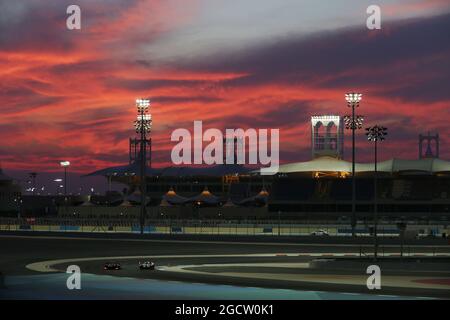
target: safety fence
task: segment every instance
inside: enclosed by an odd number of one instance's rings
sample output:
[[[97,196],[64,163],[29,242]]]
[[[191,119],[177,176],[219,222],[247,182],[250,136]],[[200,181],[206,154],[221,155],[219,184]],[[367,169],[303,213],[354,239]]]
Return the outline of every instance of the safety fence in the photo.
[[[283,236],[313,235],[320,236],[350,236],[352,232],[350,224],[340,223],[313,223],[293,221],[268,221],[246,220],[233,221],[223,220],[147,220],[144,227],[144,232],[155,234],[194,234],[217,235],[267,235],[272,236],[276,235]],[[88,232],[137,233],[141,230],[139,222],[135,219],[69,219],[47,218],[26,218],[22,219],[6,218],[0,218],[0,230],[21,231]],[[434,224],[430,225],[411,225],[406,229],[409,236],[420,237],[441,237],[450,234],[450,229],[445,225]],[[380,237],[397,237],[402,233],[396,224],[382,224],[377,227],[377,232]],[[369,224],[357,225],[356,234],[360,236],[369,236],[373,234],[373,227]]]

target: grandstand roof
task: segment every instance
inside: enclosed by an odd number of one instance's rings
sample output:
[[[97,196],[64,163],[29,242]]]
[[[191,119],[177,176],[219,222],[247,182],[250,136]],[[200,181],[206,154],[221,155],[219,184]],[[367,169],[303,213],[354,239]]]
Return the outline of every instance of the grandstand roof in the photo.
[[[379,162],[377,169],[380,172],[394,173],[395,172],[410,172],[433,173],[450,172],[450,161],[448,161],[437,159],[425,159],[415,160],[395,159]],[[321,157],[310,161],[286,164],[280,166],[279,173],[322,172],[352,172],[352,163],[347,161],[329,157]],[[355,163],[355,172],[370,172],[374,171],[374,163]]]
[[[147,167],[146,170],[147,176],[165,176],[169,177],[190,176],[219,176],[248,173],[251,169],[245,167],[237,164],[225,164],[206,167],[178,167],[156,168],[151,168]],[[140,175],[140,165],[138,161],[129,165],[111,167],[99,170],[91,173],[85,176],[115,176]]]
[[[221,176],[233,174],[241,174],[248,173],[252,170],[244,166],[235,164],[236,165],[220,165],[205,167],[170,167],[157,169],[153,168],[146,168],[147,176],[177,177],[184,176]],[[429,158],[429,159],[412,160],[398,159],[394,158],[386,161],[378,162],[378,171],[387,173],[404,172],[415,172],[432,174],[437,173],[450,172],[450,161]],[[280,166],[279,173],[323,172],[351,172],[352,168],[351,162],[330,157],[320,157],[310,161],[285,164]],[[89,174],[86,176],[116,176],[139,175],[140,169],[139,163],[134,163],[129,165],[106,168]],[[374,163],[355,163],[355,172],[372,172],[374,169]],[[258,173],[259,169],[251,172]]]

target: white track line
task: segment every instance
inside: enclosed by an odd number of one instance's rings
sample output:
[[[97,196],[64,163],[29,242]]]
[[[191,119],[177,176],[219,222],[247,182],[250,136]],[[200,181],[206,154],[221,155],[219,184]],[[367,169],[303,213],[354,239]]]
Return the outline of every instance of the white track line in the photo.
[[[342,257],[342,253],[323,253],[319,254],[303,253],[288,253],[284,254],[276,253],[261,253],[259,254],[232,254],[210,255],[151,255],[127,256],[93,257],[75,258],[63,259],[49,260],[32,263],[26,265],[26,268],[34,271],[43,272],[57,272],[61,270],[52,268],[53,265],[70,263],[92,261],[128,260],[129,259],[156,259],[179,258],[224,258],[231,257],[229,258],[244,257],[248,258],[253,257],[296,257],[300,256],[305,257]],[[345,255],[359,256],[359,253],[346,253]],[[450,256],[450,252],[445,254],[441,254],[438,256]]]
[[[275,257],[279,254],[271,253],[267,254],[233,254],[211,255],[170,255],[132,256],[124,256],[102,257],[76,258],[64,259],[50,260],[32,263],[27,265],[26,264],[26,268],[34,271],[43,272],[56,272],[60,270],[52,268],[53,264],[54,265],[69,263],[92,261],[102,261],[117,260],[140,259],[151,259],[174,258],[212,258],[235,257]]]

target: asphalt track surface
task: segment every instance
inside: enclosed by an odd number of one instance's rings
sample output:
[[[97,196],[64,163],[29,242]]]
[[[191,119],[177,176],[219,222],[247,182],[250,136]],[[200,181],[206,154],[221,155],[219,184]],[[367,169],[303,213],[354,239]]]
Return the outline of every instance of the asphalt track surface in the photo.
[[[339,284],[328,281],[323,271],[304,268],[312,259],[316,259],[325,254],[356,254],[361,246],[322,244],[264,243],[201,241],[186,241],[122,239],[95,239],[63,236],[7,235],[0,234],[0,270],[4,276],[4,288],[0,290],[0,298],[7,299],[262,299],[395,299],[418,298],[450,298],[449,285],[436,288],[383,286],[381,290],[368,290],[365,283],[346,282],[347,277],[367,277],[365,269],[348,271],[332,271],[333,277],[342,279]],[[77,264],[82,270],[82,290],[68,290],[65,285],[68,275],[64,272],[70,264]],[[417,276],[442,279],[447,282],[450,278],[450,271],[436,274],[414,270],[415,271],[389,272],[388,277]],[[412,249],[425,253],[450,253],[449,246],[425,246]],[[138,261],[153,260],[158,268],[153,271],[142,271],[137,268]],[[103,271],[103,264],[108,261],[121,262],[122,271]],[[324,281],[292,281],[288,278],[296,275],[322,277]],[[49,267],[45,262],[40,265],[52,268],[46,272],[36,271],[30,265],[55,259]],[[383,249],[385,253],[398,252],[398,246],[388,246]],[[370,247],[363,247],[363,251],[370,252]]]

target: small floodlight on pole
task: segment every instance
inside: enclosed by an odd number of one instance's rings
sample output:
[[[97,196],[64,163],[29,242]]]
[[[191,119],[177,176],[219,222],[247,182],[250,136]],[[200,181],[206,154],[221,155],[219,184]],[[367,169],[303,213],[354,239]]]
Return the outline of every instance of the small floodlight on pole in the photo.
[[[61,161],[60,164],[64,169],[64,202],[65,214],[67,214],[67,204],[68,200],[67,195],[67,179],[68,181],[67,175],[68,167],[70,166],[70,162],[68,161]]]
[[[378,217],[378,206],[377,175],[377,164],[378,160],[377,151],[377,145],[378,141],[383,141],[387,135],[387,129],[388,128],[376,125],[375,126],[366,128],[366,133],[368,140],[374,142],[374,226],[373,230],[374,242],[374,260],[377,261],[378,251],[378,239],[377,235]]]
[[[63,179],[59,178],[57,178],[52,181],[54,181],[56,185],[55,193],[56,197],[59,193],[59,188],[60,184],[59,183],[63,182]]]
[[[64,169],[64,195],[67,196],[67,172],[69,165],[70,167],[70,162],[68,161],[61,161],[60,164]]]
[[[352,112],[351,116],[345,116],[344,118],[346,129],[352,130],[352,223],[352,236],[356,236],[356,220],[357,222],[356,213],[356,195],[355,172],[355,131],[362,128],[363,118],[364,117],[355,115],[355,110],[359,105],[362,98],[362,94],[353,92],[345,94],[345,98],[347,102],[347,106],[351,108]]]
[[[35,172],[31,172],[30,171],[29,176],[31,180],[32,188],[31,190],[33,195],[35,195],[36,187],[36,181],[37,173]]]
[[[140,147],[140,170],[141,192],[141,201],[140,224],[140,233],[143,234],[144,230],[146,211],[146,147],[147,138],[146,137],[147,133],[150,133],[152,125],[152,116],[148,112],[150,105],[150,100],[146,99],[136,99],[136,105],[138,113],[137,118],[134,123],[136,131],[136,133],[140,134],[140,138],[141,142]]]

